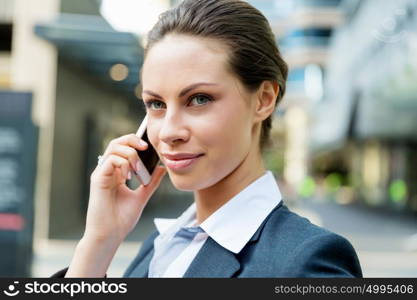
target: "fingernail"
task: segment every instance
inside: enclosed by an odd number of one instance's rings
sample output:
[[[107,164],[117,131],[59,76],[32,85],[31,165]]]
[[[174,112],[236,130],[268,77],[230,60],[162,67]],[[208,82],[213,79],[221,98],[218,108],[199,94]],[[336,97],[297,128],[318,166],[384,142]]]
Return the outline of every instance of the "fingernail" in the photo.
[[[131,172],[129,170],[128,175],[128,180],[131,180],[132,176]]]
[[[145,141],[141,140],[140,140],[139,144],[142,146],[147,146],[147,143]]]
[[[136,163],[136,167],[135,170],[136,168],[136,173],[138,173],[140,169],[141,165],[139,161]]]

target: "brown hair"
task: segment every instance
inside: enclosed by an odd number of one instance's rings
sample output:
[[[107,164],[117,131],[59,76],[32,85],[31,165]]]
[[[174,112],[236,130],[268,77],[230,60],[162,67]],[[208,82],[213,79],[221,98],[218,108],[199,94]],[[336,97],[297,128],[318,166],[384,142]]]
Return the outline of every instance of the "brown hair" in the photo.
[[[247,90],[253,92],[257,90],[263,81],[268,80],[277,82],[279,86],[279,93],[276,100],[276,106],[285,94],[288,68],[277,47],[275,37],[267,20],[261,12],[246,2],[238,0],[185,0],[177,6],[161,14],[158,21],[148,34],[145,57],[154,44],[161,40],[169,33],[185,34],[199,37],[212,38],[219,40],[229,47],[229,68],[235,73]],[[260,147],[262,151],[270,142],[270,132],[272,125],[272,115],[263,121],[260,138]]]

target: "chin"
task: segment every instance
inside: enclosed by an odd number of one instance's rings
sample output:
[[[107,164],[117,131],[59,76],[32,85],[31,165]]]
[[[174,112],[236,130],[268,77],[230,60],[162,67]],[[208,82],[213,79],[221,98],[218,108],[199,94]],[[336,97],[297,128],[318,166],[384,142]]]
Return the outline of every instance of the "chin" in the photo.
[[[186,175],[181,175],[175,174],[168,172],[169,174],[170,179],[173,185],[177,190],[184,191],[193,191],[202,189],[206,187],[205,182],[201,180],[199,182],[196,176]]]

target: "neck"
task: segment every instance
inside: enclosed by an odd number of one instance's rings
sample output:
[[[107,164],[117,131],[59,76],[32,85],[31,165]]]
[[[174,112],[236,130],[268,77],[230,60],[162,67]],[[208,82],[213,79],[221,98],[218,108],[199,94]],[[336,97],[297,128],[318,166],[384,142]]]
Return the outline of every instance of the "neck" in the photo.
[[[200,224],[224,204],[231,199],[251,183],[263,175],[266,171],[263,162],[262,157],[257,148],[253,148],[238,167],[217,183],[205,189],[199,190],[194,192],[197,213],[196,214],[198,224]]]

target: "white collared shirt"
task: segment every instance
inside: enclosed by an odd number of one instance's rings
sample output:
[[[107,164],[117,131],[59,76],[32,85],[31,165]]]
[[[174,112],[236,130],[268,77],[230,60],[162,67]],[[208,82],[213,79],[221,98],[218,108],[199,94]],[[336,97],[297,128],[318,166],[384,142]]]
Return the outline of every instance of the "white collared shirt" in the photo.
[[[265,219],[273,209],[282,199],[280,191],[272,172],[268,170],[264,174],[249,185],[218,209],[203,222],[199,226],[203,231],[196,234],[191,242],[186,247],[169,265],[163,274],[149,274],[153,277],[182,277],[201,248],[206,240],[209,236],[223,247],[236,254],[240,252],[254,234]],[[170,248],[170,241],[179,230],[184,227],[192,227],[197,226],[196,215],[196,206],[194,202],[177,219],[155,218],[154,221],[159,234],[154,241],[154,256],[151,260],[158,259],[158,256],[163,255],[164,249]]]

